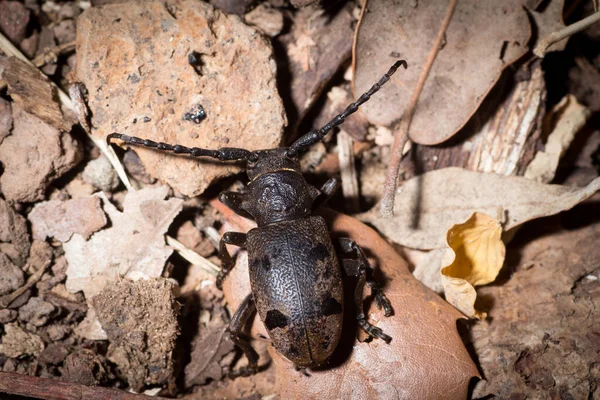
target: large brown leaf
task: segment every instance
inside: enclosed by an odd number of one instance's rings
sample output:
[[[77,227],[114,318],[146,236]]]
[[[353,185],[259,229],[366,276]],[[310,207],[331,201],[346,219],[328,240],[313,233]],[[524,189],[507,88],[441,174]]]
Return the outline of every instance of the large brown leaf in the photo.
[[[389,345],[379,340],[370,342],[360,342],[354,337],[357,332],[353,315],[346,315],[345,333],[329,367],[316,371],[310,370],[310,378],[295,370],[292,364],[275,351],[271,351],[276,370],[277,390],[282,399],[332,399],[403,398],[422,399],[431,398],[462,399],[466,397],[469,380],[478,373],[456,330],[456,321],[462,315],[435,294],[414,279],[408,270],[406,263],[386,241],[370,228],[351,217],[329,211],[324,214],[335,236],[351,237],[362,247],[385,277],[385,291],[395,310],[394,316],[386,319],[374,305],[368,309],[370,321],[394,338]],[[230,277],[225,282],[225,294],[234,310],[249,291],[247,263],[238,262]],[[266,332],[257,318],[254,324],[255,332]]]
[[[443,142],[459,130],[476,110],[500,76],[502,70],[527,52],[527,43],[530,36],[530,26],[527,15],[519,1],[514,0],[501,2],[467,0],[458,2],[443,42],[418,101],[410,129],[410,138],[419,144],[435,144]],[[354,81],[356,93],[361,93],[367,90],[393,61],[399,58],[407,60],[409,68],[399,74],[363,107],[371,122],[388,126],[402,117],[437,35],[446,12],[447,2],[399,0],[369,0],[366,4],[356,36]]]

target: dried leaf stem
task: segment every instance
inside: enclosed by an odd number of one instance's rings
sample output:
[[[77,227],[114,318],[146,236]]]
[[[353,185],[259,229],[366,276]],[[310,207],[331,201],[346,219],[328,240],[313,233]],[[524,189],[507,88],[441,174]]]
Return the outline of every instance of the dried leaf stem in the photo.
[[[541,40],[532,52],[537,56],[543,58],[551,45],[579,32],[600,21],[600,12],[595,12],[595,13],[577,22],[557,31],[553,32]]]
[[[74,383],[61,381],[54,379],[42,378],[7,372],[0,372],[0,393],[6,393],[14,395],[23,396],[34,398],[60,400],[85,399],[108,400],[133,400],[156,399],[163,399],[160,397],[150,397],[145,395],[130,393],[120,390],[101,387],[86,386]]]
[[[447,10],[434,44],[422,71],[414,91],[408,103],[404,114],[401,120],[394,128],[394,141],[391,152],[390,160],[384,185],[383,193],[380,205],[380,213],[382,217],[389,217],[393,216],[393,210],[396,191],[396,185],[402,153],[407,140],[411,122],[414,114],[419,97],[422,91],[432,66],[438,53],[457,4],[457,0],[450,0],[448,5]]]
[[[46,269],[52,264],[48,261],[39,269],[35,273],[30,276],[24,286],[17,289],[13,292],[7,295],[0,297],[0,308],[7,308],[15,300],[29,289],[39,281],[43,275]]]

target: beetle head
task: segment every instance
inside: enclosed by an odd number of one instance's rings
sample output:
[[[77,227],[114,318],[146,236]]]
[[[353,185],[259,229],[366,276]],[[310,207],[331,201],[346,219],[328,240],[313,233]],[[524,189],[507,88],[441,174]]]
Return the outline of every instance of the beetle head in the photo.
[[[247,174],[250,180],[253,181],[260,176],[265,174],[284,170],[293,171],[301,174],[300,164],[297,156],[291,157],[287,154],[289,149],[287,148],[277,148],[273,149],[253,151],[248,158],[247,165]]]

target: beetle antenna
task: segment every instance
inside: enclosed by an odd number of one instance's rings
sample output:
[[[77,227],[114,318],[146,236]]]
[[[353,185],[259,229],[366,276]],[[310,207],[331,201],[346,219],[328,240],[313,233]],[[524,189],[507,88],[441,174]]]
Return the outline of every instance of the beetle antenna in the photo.
[[[343,112],[332,119],[331,121],[321,128],[317,130],[313,130],[297,139],[290,147],[288,152],[288,156],[293,156],[304,150],[313,144],[321,141],[328,132],[335,127],[343,123],[347,117],[358,110],[359,106],[368,101],[372,95],[376,93],[390,78],[397,70],[401,66],[407,69],[407,62],[404,60],[397,60],[394,64],[384,76],[366,92],[359,97],[357,101],[349,105]]]
[[[206,149],[195,147],[188,147],[180,145],[173,145],[162,142],[157,142],[150,140],[118,133],[112,133],[107,136],[106,141],[110,145],[112,139],[118,139],[128,144],[138,145],[151,148],[162,151],[169,151],[178,154],[185,154],[190,155],[193,157],[211,157],[222,161],[247,160],[251,157],[252,152],[251,151],[239,148],[221,148],[216,150]]]

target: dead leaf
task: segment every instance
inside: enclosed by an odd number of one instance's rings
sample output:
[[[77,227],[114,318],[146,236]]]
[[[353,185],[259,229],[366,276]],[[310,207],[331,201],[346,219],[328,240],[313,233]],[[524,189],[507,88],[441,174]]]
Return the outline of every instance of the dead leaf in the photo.
[[[89,197],[64,201],[53,200],[37,203],[27,217],[31,223],[33,239],[44,240],[48,237],[53,237],[62,242],[68,241],[75,232],[80,235],[87,241],[91,235],[106,225],[107,219],[102,209],[102,203],[100,197]]]
[[[408,398],[429,398],[462,399],[466,397],[469,380],[478,373],[456,330],[456,320],[462,316],[452,307],[415,280],[406,267],[406,263],[387,242],[374,231],[353,218],[326,210],[325,217],[330,222],[333,236],[347,236],[355,240],[375,262],[376,267],[386,278],[384,289],[395,310],[394,316],[386,319],[374,305],[368,310],[369,320],[394,338],[389,345],[377,339],[371,342],[359,342],[355,340],[356,324],[352,315],[347,316],[344,337],[329,366],[320,370],[310,370],[310,378],[298,373],[290,362],[284,359],[274,351],[270,351],[276,368],[277,385],[279,397],[287,399],[327,399]],[[223,287],[230,306],[235,310],[248,292],[248,281],[247,262],[238,262]],[[257,317],[253,327],[255,332],[266,332]]]
[[[470,118],[499,78],[502,70],[526,53],[530,32],[528,17],[519,1],[485,2],[471,0],[458,2],[445,36],[445,41],[436,58],[417,104],[410,128],[410,139],[421,144],[438,144],[453,136]],[[402,71],[362,108],[372,123],[388,126],[402,117],[439,30],[447,8],[438,2],[370,0],[366,3],[356,35],[354,52],[355,64],[354,87],[357,94],[364,92],[385,73],[386,68],[399,58],[408,60],[408,70]]]
[[[164,2],[137,2],[89,8],[79,17],[77,27],[77,77],[87,87],[94,136],[104,138],[112,131],[164,142],[213,149],[224,147],[248,147],[252,150],[278,146],[286,120],[284,108],[276,87],[276,67],[269,42],[257,30],[246,25],[236,16],[229,16],[205,3],[191,0],[171,0]],[[182,157],[136,146],[136,150],[149,173],[186,195],[199,195],[212,181],[240,170],[236,165]],[[200,107],[206,112],[206,119],[194,118]],[[188,58],[191,54],[198,59],[195,66],[189,65]]]
[[[476,294],[474,286],[483,285],[494,281],[503,265],[505,256],[505,246],[501,239],[502,229],[500,222],[480,212],[476,212],[464,223],[455,225],[448,230],[447,241],[453,261],[441,269],[442,279],[446,300],[468,317],[484,319],[486,313],[481,313],[474,309]]]
[[[468,219],[472,213],[477,211],[492,215],[503,214],[503,229],[507,231],[530,220],[555,214],[571,208],[587,198],[600,189],[600,178],[596,179],[587,186],[583,188],[543,184],[521,177],[473,172],[458,168],[447,168],[439,170],[431,171],[405,182],[401,187],[395,201],[395,214],[393,218],[380,218],[378,207],[358,216],[361,220],[369,222],[390,239],[397,243],[407,247],[424,250],[443,248],[446,244],[446,233],[453,224]]]
[[[165,245],[164,235],[175,216],[181,211],[183,201],[175,198],[164,201],[169,189],[165,186],[161,187],[151,187],[127,194],[123,205],[124,211],[120,212],[103,194],[98,195],[103,199],[103,207],[111,222],[110,228],[95,232],[88,241],[78,234],[74,234],[71,239],[63,244],[68,263],[66,287],[71,292],[83,291],[87,299],[99,293],[108,283],[116,281],[120,276],[132,279],[160,277],[166,260],[173,251]]]
[[[563,16],[564,0],[551,0],[540,6],[539,4],[535,7],[529,8],[525,5],[528,9],[536,25],[536,41],[530,45],[534,49],[539,42],[550,34],[565,27]],[[546,49],[546,52],[555,51],[561,51],[565,49],[568,39],[566,39],[553,44]]]
[[[527,168],[524,175],[526,178],[546,183],[553,181],[560,160],[574,139],[576,134],[586,123],[592,112],[586,107],[580,104],[573,95],[568,95],[554,107],[553,116],[556,120],[552,131],[549,135],[544,150],[537,153]]]

